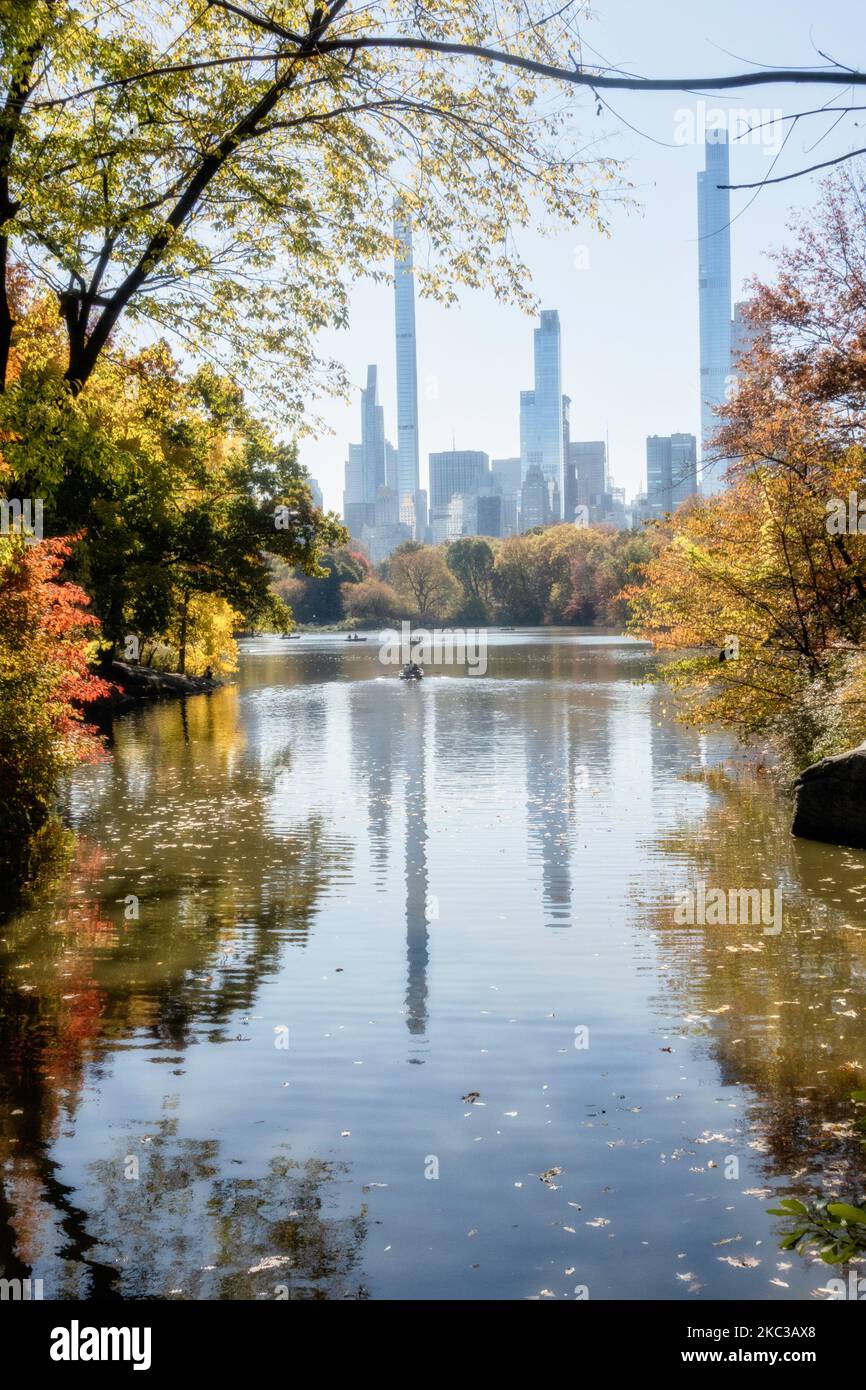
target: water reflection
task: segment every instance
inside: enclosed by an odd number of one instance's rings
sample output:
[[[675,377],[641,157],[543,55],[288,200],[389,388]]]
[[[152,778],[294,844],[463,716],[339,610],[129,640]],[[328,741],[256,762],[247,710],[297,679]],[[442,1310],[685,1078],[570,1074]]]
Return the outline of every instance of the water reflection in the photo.
[[[150,709],[117,722],[111,762],[73,778],[65,809],[80,838],[69,878],[0,929],[0,1262],[5,1277],[41,1277],[50,1297],[304,1298],[569,1296],[578,1280],[600,1297],[742,1298],[806,1298],[821,1279],[799,1255],[775,1266],[770,1195],[849,1194],[862,1179],[862,1147],[849,1097],[866,1075],[866,855],[790,841],[786,805],[764,781],[709,771],[730,754],[723,742],[675,726],[660,691],[634,684],[651,658],[630,643],[547,633],[536,640],[517,633],[493,645],[485,678],[436,669],[421,686],[402,685],[379,666],[374,645],[350,652],[336,639],[248,643],[237,684],[206,698]],[[675,925],[672,895],[693,883],[780,888],[786,905],[783,932]],[[577,1025],[587,1025],[593,1043],[583,1054],[573,1045]],[[728,1240],[758,1263],[725,1263]],[[536,1179],[555,1164],[563,1173],[554,1185]],[[443,1177],[427,1180],[431,1154]]]
[[[652,921],[661,941],[667,989],[677,996],[690,1036],[703,1039],[725,1085],[748,1087],[747,1129],[741,1140],[759,1155],[766,1179],[784,1179],[785,1196],[857,1194],[864,1180],[864,1153],[851,1094],[866,1082],[866,917],[866,856],[861,852],[792,840],[784,808],[763,776],[714,772],[706,779],[714,797],[698,825],[683,825],[659,844],[664,861],[688,865],[686,878],[712,885],[771,886],[783,896],[783,929],[777,937],[750,925],[677,927],[672,924],[671,901],[676,884],[669,879],[667,896],[653,908]]]

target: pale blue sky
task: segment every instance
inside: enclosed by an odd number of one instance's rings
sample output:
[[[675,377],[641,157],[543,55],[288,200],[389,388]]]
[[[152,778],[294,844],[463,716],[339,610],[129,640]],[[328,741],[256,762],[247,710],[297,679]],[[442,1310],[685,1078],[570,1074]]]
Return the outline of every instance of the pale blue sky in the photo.
[[[612,212],[610,241],[585,231],[559,230],[552,237],[528,236],[521,242],[542,307],[559,309],[562,329],[564,391],[572,397],[572,438],[610,438],[611,472],[630,497],[643,484],[646,434],[699,430],[696,175],[703,162],[703,146],[677,142],[677,112],[695,108],[696,99],[681,93],[616,94],[611,103],[625,121],[670,146],[653,143],[608,117],[598,122],[589,96],[575,99],[575,120],[584,135],[610,130],[604,151],[626,160],[638,209]],[[853,67],[864,68],[866,28],[859,0],[727,0],[724,5],[685,0],[598,0],[586,38],[612,63],[652,76],[730,73],[755,65],[791,67],[822,63],[816,48]],[[418,300],[417,317],[422,486],[426,484],[428,452],[452,447],[483,449],[495,458],[519,453],[519,390],[532,386],[532,319],[496,303],[491,294],[473,293],[449,310]],[[343,360],[359,388],[369,362],[378,363],[387,434],[396,439],[392,289],[363,283],[354,294],[350,329],[322,338],[321,348]],[[766,252],[785,242],[789,210],[815,201],[817,177],[762,190],[753,205],[737,217],[753,194],[733,194],[732,262],[735,298],[748,275],[772,273]],[[350,405],[325,401],[320,410],[334,434],[302,441],[301,458],[323,488],[326,506],[340,510],[347,443],[361,436],[358,398]],[[822,119],[802,124],[784,149],[776,174],[818,162],[865,143],[863,126],[852,118],[813,150],[809,150],[831,121]],[[798,110],[841,99],[831,87],[773,86],[704,101],[708,110]],[[764,177],[777,148],[742,142],[732,144],[732,183]],[[588,268],[576,268],[586,254]]]

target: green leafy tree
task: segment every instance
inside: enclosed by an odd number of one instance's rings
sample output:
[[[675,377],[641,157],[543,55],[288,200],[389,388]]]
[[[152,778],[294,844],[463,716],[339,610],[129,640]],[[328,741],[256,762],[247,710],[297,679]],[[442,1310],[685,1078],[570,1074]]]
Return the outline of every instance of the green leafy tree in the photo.
[[[602,200],[618,196],[616,164],[591,151],[583,132],[564,128],[581,4],[569,3],[553,17],[513,0],[447,0],[432,13],[407,0],[364,5],[343,0],[309,7],[296,0],[258,5],[220,0],[126,0],[120,16],[97,0],[22,0],[2,7],[0,154],[0,252],[25,259],[58,298],[66,334],[65,380],[74,393],[85,387],[119,324],[147,320],[220,361],[241,379],[265,382],[269,401],[297,419],[313,377],[339,388],[345,382],[337,364],[319,361],[313,340],[320,329],[346,322],[349,284],[359,275],[380,274],[396,250],[392,222],[395,197],[426,239],[432,254],[418,272],[424,291],[452,301],[459,285],[492,285],[497,295],[529,305],[527,270],[515,253],[512,233],[532,220],[531,199],[556,220],[603,225]],[[4,364],[15,312],[0,312],[0,367]]]
[[[370,573],[369,564],[364,556],[347,548],[340,547],[321,556],[318,575],[310,576],[282,566],[272,586],[277,597],[290,607],[296,620],[304,624],[328,626],[342,622],[346,613],[346,600],[351,588],[366,579]]]
[[[448,545],[445,557],[448,568],[461,584],[464,598],[456,614],[459,621],[465,623],[484,624],[490,621],[490,608],[495,555],[492,545],[482,537],[463,537]]]
[[[248,409],[241,391],[209,366],[185,376],[164,342],[134,354],[115,347],[100,360],[90,392],[64,399],[58,321],[51,301],[22,294],[12,360],[15,388],[0,398],[0,476],[11,495],[43,497],[46,533],[82,532],[72,571],[92,597],[110,653],[129,633],[146,642],[176,626],[181,670],[184,665],[188,606],[196,594],[224,599],[249,624],[285,628],[290,616],[271,591],[271,555],[308,574],[325,574],[318,563],[324,550],[347,538],[340,522],[316,510],[294,444],[279,443]]]

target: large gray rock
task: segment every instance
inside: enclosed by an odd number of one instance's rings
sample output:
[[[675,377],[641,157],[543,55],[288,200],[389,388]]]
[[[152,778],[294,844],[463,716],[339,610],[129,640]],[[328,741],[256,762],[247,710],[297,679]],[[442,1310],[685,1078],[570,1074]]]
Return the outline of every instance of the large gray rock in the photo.
[[[795,807],[792,831],[794,835],[824,842],[860,848],[866,847],[866,741],[858,747],[841,755],[822,760],[806,769],[795,784]]]

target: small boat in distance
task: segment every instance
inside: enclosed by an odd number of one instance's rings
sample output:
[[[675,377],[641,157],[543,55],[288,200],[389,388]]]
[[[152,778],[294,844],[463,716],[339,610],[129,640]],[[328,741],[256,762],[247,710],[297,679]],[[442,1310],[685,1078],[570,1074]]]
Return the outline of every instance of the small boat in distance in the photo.
[[[283,634],[284,640],[300,640],[301,634]]]
[[[366,642],[367,638],[357,635],[349,634],[346,639],[347,642],[354,643]]]

